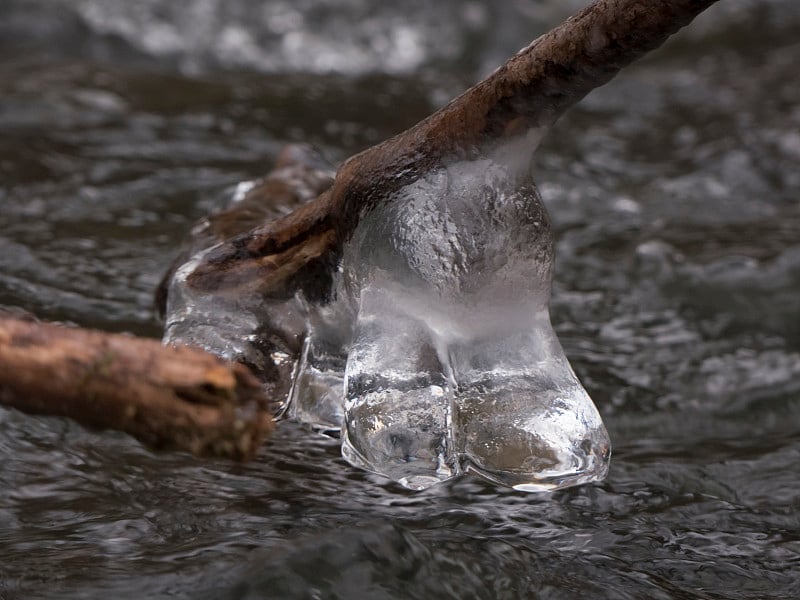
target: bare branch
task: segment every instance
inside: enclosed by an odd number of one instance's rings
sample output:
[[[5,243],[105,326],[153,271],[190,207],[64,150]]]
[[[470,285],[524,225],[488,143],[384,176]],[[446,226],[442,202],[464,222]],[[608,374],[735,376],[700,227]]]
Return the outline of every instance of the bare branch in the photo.
[[[198,455],[214,455],[243,459],[252,457],[273,426],[271,413],[260,383],[245,366],[226,362],[201,350],[187,347],[164,347],[158,341],[0,316],[0,404],[27,412],[69,417],[84,425],[125,431],[153,447],[185,450]]]
[[[302,275],[306,267],[324,263],[335,264],[340,247],[372,204],[447,161],[478,156],[507,139],[551,126],[562,113],[594,89],[608,82],[624,67],[658,46],[717,0],[598,0],[524,48],[495,72],[416,126],[347,160],[341,167],[330,190],[286,217],[261,225],[214,249],[197,267],[188,282],[195,290],[213,293],[247,288],[269,293],[290,278],[301,289],[312,280]]]

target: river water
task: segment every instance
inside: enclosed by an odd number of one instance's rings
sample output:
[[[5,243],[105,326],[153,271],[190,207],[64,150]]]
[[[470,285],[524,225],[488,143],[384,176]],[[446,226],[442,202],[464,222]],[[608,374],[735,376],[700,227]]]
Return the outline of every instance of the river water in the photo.
[[[634,66],[565,115],[537,152],[535,175],[558,232],[553,321],[568,356],[602,414],[615,446],[608,480],[547,495],[523,494],[468,477],[417,493],[350,467],[339,457],[339,442],[283,421],[255,461],[243,465],[150,451],[121,433],[87,431],[69,421],[0,411],[0,598],[673,598],[800,598],[800,77],[800,5],[793,0],[724,0],[659,52]],[[263,174],[287,141],[311,141],[334,162],[411,125],[583,3],[528,0],[394,3],[357,0],[196,0],[4,0],[0,8],[0,304],[20,306],[48,319],[156,337],[161,328],[151,309],[152,291],[191,223],[235,182]]]

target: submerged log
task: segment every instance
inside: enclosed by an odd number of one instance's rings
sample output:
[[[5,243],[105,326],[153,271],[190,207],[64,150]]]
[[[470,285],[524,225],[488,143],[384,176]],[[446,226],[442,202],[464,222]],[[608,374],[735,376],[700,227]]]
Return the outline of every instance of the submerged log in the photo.
[[[272,414],[259,382],[245,366],[226,362],[201,350],[188,347],[165,347],[157,341],[38,322],[32,319],[14,318],[0,314],[0,404],[26,412],[68,417],[84,425],[125,431],[154,448],[183,450],[198,455],[210,455],[244,459],[252,457],[273,426]]]

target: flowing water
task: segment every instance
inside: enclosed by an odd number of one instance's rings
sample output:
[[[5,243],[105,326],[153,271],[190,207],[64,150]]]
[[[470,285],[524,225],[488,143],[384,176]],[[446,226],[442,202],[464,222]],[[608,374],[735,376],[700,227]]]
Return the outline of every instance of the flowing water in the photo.
[[[606,481],[543,495],[519,493],[468,476],[416,493],[348,466],[339,456],[339,442],[284,421],[255,461],[244,465],[147,450],[124,434],[88,431],[66,420],[0,412],[0,598],[795,598],[800,597],[800,85],[800,5],[793,0],[723,0],[676,39],[571,110],[545,139],[535,159],[535,175],[558,236],[552,319],[568,357],[601,412],[615,448]],[[0,10],[0,304],[21,306],[45,318],[157,337],[162,330],[151,309],[151,293],[191,223],[236,182],[264,174],[285,142],[311,141],[335,162],[414,123],[584,2],[414,1],[402,4],[355,0],[251,1],[3,0]]]

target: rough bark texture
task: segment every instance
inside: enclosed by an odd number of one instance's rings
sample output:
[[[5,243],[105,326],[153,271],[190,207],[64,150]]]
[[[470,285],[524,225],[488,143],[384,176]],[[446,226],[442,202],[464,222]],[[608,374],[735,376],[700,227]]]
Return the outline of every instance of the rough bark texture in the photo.
[[[311,201],[330,188],[336,171],[311,145],[293,144],[284,148],[270,173],[253,183],[250,189],[228,207],[208,216],[196,223],[178,255],[160,282],[155,295],[156,307],[163,318],[165,312],[169,285],[176,270],[197,252],[246,233],[256,227],[262,227],[269,223],[278,222],[291,210],[307,211]],[[221,280],[215,287],[233,294],[247,293],[255,283],[259,293],[277,297],[292,297],[298,287],[292,277],[295,273],[304,272],[307,280],[314,273],[309,264],[314,258],[325,254],[330,242],[329,233],[321,239],[309,239],[303,244],[291,245],[287,252],[264,255],[261,260],[235,262],[231,269],[210,269],[208,285],[213,285],[212,279],[217,276]],[[325,272],[314,279],[325,288]],[[265,278],[270,284],[265,289],[259,282]],[[262,272],[266,272],[268,277],[261,277]]]
[[[69,417],[84,425],[125,431],[152,447],[185,450],[197,455],[213,455],[242,459],[251,458],[273,426],[272,416],[258,380],[243,365],[227,363],[201,350],[187,347],[164,347],[157,341],[13,318],[0,314],[0,404],[27,412]]]
[[[335,265],[340,249],[364,214],[374,203],[390,197],[391,192],[448,161],[479,156],[506,139],[537,128],[550,126],[563,112],[595,88],[607,83],[619,70],[658,46],[717,0],[598,0],[526,47],[493,74],[414,127],[347,160],[338,171],[331,189],[291,214],[237,236],[211,251],[188,279],[196,290],[216,293],[229,289],[258,289],[267,293],[290,278],[302,287],[313,282],[312,276],[303,276],[307,266],[316,274],[320,264]]]

